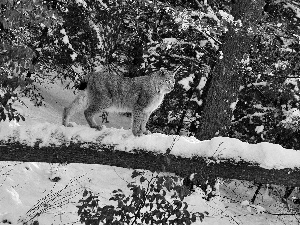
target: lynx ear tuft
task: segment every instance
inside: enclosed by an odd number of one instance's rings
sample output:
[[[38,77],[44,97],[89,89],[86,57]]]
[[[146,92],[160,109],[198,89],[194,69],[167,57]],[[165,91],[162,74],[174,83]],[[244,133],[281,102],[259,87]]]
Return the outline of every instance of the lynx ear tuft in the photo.
[[[172,73],[172,74],[174,77],[177,73],[182,67],[181,65],[177,67]]]

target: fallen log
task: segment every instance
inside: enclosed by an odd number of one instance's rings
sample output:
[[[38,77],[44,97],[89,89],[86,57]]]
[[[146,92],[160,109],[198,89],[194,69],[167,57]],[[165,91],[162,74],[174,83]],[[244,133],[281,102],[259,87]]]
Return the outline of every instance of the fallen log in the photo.
[[[193,173],[197,173],[196,179],[200,179],[204,180],[219,177],[226,179],[234,179],[252,181],[263,184],[275,184],[287,186],[296,186],[300,187],[300,168],[292,169],[266,169],[255,164],[242,161],[236,162],[232,160],[226,160],[218,161],[213,158],[195,157],[189,158],[185,158],[168,154],[158,154],[150,152],[145,149],[136,149],[128,152],[117,150],[111,145],[105,145],[82,143],[84,144],[72,143],[68,145],[40,147],[37,145],[33,147],[18,143],[0,143],[0,161],[44,162],[51,163],[73,163],[98,164],[114,166],[133,169],[140,169],[161,172],[170,172],[182,177],[186,177]]]

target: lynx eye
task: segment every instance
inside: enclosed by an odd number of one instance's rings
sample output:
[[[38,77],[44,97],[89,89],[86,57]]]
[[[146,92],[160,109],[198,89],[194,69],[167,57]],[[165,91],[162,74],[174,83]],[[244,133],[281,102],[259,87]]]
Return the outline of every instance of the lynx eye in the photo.
[[[173,84],[172,80],[167,80],[168,85],[169,84]]]

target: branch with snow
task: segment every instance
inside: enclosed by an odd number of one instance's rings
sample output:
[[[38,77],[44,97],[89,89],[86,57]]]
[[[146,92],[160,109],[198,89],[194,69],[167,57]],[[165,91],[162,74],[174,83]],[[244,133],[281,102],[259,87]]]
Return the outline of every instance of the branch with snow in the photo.
[[[0,160],[36,161],[67,162],[95,163],[132,168],[137,168],[155,171],[163,170],[185,176],[195,172],[199,174],[199,180],[203,176],[211,176],[255,181],[259,183],[280,184],[288,186],[300,186],[300,151],[285,149],[279,145],[269,143],[249,144],[233,138],[218,137],[205,141],[200,141],[193,137],[188,137],[157,134],[146,135],[139,137],[133,136],[130,130],[110,128],[105,128],[100,132],[85,126],[76,126],[72,128],[46,123],[41,123],[30,126],[7,127],[1,128],[0,135],[4,143],[10,141],[9,145],[1,147]],[[173,145],[169,155],[168,150]]]

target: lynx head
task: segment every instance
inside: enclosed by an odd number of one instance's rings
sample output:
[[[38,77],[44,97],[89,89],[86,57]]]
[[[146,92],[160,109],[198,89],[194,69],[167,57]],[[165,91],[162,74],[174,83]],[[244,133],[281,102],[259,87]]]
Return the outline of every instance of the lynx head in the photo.
[[[164,69],[161,69],[155,73],[155,78],[156,87],[159,92],[168,93],[172,91],[174,87],[175,82],[174,75],[176,74],[171,71],[168,71]]]

